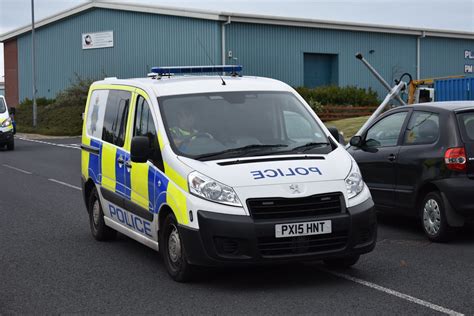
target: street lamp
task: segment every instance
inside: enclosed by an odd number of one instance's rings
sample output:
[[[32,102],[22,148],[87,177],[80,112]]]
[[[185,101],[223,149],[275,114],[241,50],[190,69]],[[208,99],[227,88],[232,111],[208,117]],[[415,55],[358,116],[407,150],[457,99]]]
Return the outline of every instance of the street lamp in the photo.
[[[31,0],[31,5],[32,27],[32,70],[33,92],[33,127],[37,127],[37,114],[36,95],[36,80],[35,59],[35,34],[34,13],[34,0]]]

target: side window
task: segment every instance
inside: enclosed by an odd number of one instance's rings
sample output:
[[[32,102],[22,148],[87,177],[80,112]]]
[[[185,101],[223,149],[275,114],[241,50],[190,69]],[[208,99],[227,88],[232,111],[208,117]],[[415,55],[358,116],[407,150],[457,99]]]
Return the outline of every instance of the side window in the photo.
[[[152,113],[147,101],[141,96],[138,96],[137,100],[135,117],[133,133],[133,136],[144,136],[148,137],[152,151],[152,161],[160,167],[159,165],[161,161],[161,155],[158,141],[157,132],[153,119]]]
[[[88,112],[86,118],[86,127],[88,135],[94,137],[101,139],[103,130],[104,117],[109,90],[94,90],[92,93],[90,98]]]
[[[366,147],[384,147],[393,146],[397,145],[400,133],[404,122],[408,112],[400,112],[388,116],[384,118],[378,122],[368,130],[366,138]]]
[[[114,144],[120,147],[124,146],[126,127],[129,109],[130,98],[131,94],[128,91],[110,90],[106,107],[103,128],[102,139],[107,142]]]
[[[439,116],[435,113],[427,112],[415,111],[411,117],[406,130],[405,134],[404,145],[428,144],[432,144],[438,139],[439,133]]]

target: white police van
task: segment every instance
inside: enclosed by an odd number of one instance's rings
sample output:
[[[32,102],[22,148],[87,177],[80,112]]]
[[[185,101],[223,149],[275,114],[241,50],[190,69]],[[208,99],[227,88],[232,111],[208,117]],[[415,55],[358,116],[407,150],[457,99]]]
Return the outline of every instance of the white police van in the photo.
[[[13,122],[8,109],[4,96],[0,96],[0,148],[5,147],[9,150],[14,150],[14,131]]]
[[[279,81],[266,78],[240,76],[241,66],[213,66],[209,67],[179,67],[153,68],[149,78],[122,80],[110,78],[91,84],[86,109],[82,140],[82,171],[83,193],[89,215],[92,234],[99,241],[113,238],[117,231],[161,252],[168,272],[174,280],[185,281],[190,277],[195,265],[239,265],[323,259],[328,265],[347,266],[355,264],[360,255],[374,250],[376,236],[376,218],[370,193],[363,181],[357,164],[331,134],[302,98],[289,86]],[[172,75],[196,73],[227,72],[228,76]]]

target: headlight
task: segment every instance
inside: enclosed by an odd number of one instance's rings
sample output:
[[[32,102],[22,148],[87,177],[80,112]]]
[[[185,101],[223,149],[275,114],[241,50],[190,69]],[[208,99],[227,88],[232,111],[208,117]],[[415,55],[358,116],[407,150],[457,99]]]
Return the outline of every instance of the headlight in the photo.
[[[242,206],[240,201],[237,196],[234,190],[230,187],[207,177],[195,171],[188,176],[188,183],[190,192],[195,195],[202,198],[210,201],[224,204],[232,206]]]
[[[352,165],[351,170],[345,180],[346,187],[349,199],[354,197],[358,195],[364,188],[364,183],[359,169],[356,162],[352,160]]]
[[[7,127],[11,125],[12,123],[11,118],[8,118],[2,122],[1,127]]]

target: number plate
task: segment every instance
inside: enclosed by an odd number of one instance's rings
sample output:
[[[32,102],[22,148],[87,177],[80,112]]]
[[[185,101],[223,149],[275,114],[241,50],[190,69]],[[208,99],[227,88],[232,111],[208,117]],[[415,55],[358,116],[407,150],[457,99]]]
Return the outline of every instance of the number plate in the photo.
[[[332,224],[330,220],[323,221],[303,222],[299,223],[279,224],[275,225],[275,237],[278,238],[300,236],[314,235],[321,234],[328,234],[332,232]]]

